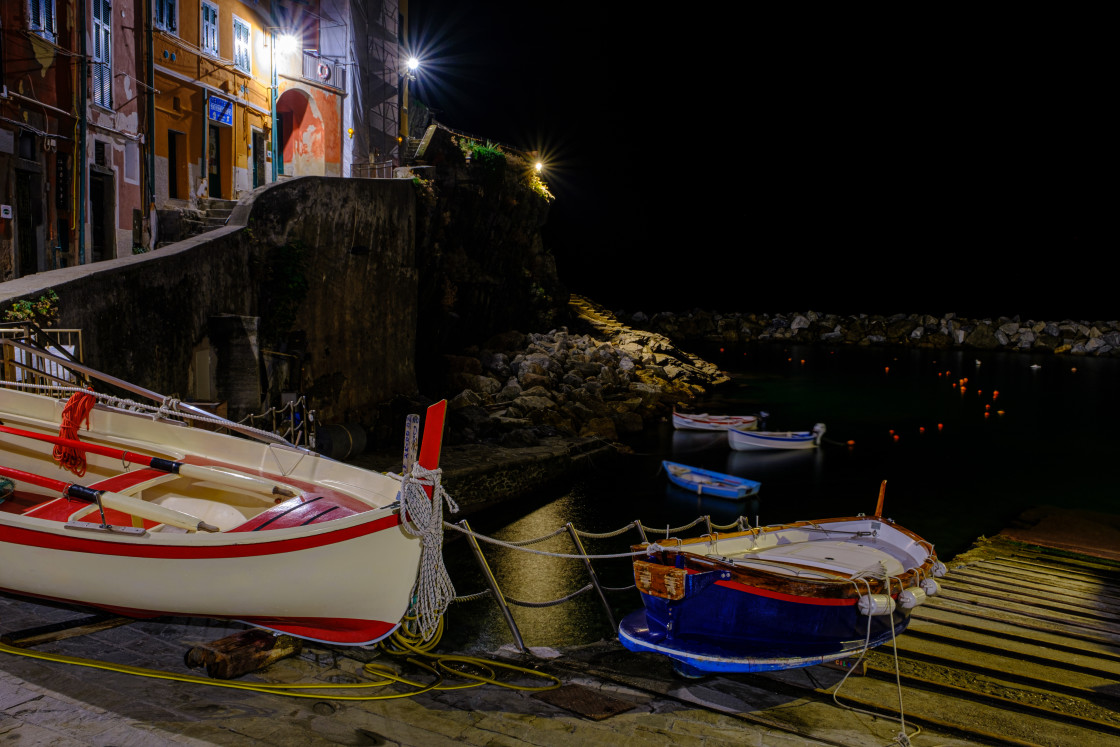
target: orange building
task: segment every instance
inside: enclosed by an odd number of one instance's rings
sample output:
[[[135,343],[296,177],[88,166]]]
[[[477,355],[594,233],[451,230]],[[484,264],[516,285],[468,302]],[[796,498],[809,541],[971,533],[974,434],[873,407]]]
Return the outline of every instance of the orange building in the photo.
[[[199,198],[235,199],[280,177],[388,175],[399,158],[400,31],[406,11],[406,0],[21,0],[0,5],[0,280],[151,250],[159,241],[157,211],[199,207]]]

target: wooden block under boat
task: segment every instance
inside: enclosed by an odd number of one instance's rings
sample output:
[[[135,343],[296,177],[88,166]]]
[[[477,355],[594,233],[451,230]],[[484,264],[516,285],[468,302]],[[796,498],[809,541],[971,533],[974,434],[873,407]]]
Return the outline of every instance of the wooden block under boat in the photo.
[[[219,679],[232,679],[257,670],[283,658],[299,653],[302,649],[302,641],[292,636],[280,635],[258,628],[254,628],[211,642],[191,648],[185,657],[186,665],[193,667],[205,666],[208,677]]]

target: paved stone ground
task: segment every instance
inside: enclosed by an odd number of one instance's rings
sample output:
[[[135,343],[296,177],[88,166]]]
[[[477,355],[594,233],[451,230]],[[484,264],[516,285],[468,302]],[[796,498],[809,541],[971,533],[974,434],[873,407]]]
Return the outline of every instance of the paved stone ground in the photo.
[[[889,743],[898,730],[893,723],[847,712],[829,704],[800,700],[769,693],[732,678],[715,678],[695,684],[673,678],[663,657],[628,653],[613,641],[569,651],[557,659],[523,658],[520,662],[552,671],[598,707],[617,699],[630,709],[599,721],[579,715],[526,692],[491,686],[432,692],[409,698],[348,703],[327,697],[294,698],[137,676],[0,653],[0,741],[32,746],[207,744],[222,745],[513,745],[676,745],[714,747],[725,745],[857,745]],[[238,625],[176,619],[144,621],[40,646],[35,649],[184,674],[201,674],[186,667],[183,656],[192,645],[221,638],[239,629]],[[361,679],[362,662],[340,650],[307,648],[299,656],[285,659],[239,681],[329,683]],[[5,633],[86,616],[86,611],[0,596],[0,629]],[[429,682],[423,671],[405,664],[407,676]],[[936,744],[965,745],[962,740],[940,739]]]

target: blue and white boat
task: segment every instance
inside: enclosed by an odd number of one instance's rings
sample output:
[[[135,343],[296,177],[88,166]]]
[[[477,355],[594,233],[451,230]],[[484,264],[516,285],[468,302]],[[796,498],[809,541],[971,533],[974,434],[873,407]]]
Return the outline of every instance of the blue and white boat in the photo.
[[[663,465],[671,482],[680,487],[701,496],[713,496],[737,500],[756,495],[760,489],[761,483],[740,477],[703,469],[664,460]]]
[[[824,423],[818,423],[809,431],[798,432],[788,431],[747,431],[733,428],[728,430],[728,442],[733,449],[741,451],[754,450],[785,449],[810,449],[818,446],[826,429]]]
[[[634,559],[635,581],[645,606],[626,617],[618,629],[621,643],[630,650],[659,653],[671,658],[678,672],[692,677],[711,672],[753,672],[802,667],[841,659],[890,641],[907,627],[912,609],[940,590],[936,579],[946,572],[929,542],[877,515],[801,522],[683,540],[673,539],[634,547],[645,552]]]

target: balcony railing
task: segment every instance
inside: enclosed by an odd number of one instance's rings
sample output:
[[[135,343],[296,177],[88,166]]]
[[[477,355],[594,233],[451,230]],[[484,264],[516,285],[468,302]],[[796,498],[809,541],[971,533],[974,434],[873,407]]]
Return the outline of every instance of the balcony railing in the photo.
[[[381,161],[383,162],[365,163],[353,163],[351,174],[353,178],[376,178],[387,179],[393,177],[393,173],[394,165],[392,161]]]
[[[303,67],[302,76],[305,80],[312,81],[321,85],[344,91],[346,90],[346,68],[328,59],[321,57],[317,53],[305,51],[303,55]]]

